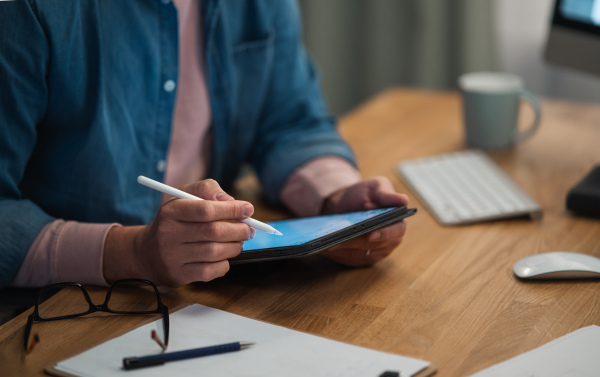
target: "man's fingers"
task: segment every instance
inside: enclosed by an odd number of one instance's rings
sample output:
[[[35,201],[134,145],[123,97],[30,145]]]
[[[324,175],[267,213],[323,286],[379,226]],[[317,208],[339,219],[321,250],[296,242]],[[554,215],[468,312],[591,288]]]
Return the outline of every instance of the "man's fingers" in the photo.
[[[407,195],[394,192],[388,192],[380,191],[376,197],[374,198],[381,207],[386,207],[399,206],[408,205],[409,200]]]
[[[339,245],[333,247],[329,250],[354,249],[359,249],[363,250],[370,249],[377,249],[390,246],[396,243],[399,243],[406,232],[406,222],[403,220],[400,222],[381,228],[359,237],[354,238]]]
[[[403,237],[406,233],[407,225],[406,220],[401,221],[376,230],[371,232],[367,234],[367,238],[369,242],[382,242],[399,238]]]
[[[243,246],[243,242],[201,242],[197,243],[189,243],[182,246],[181,250],[184,254],[186,259],[185,264],[194,263],[204,263],[217,262],[236,257],[242,250]]]
[[[192,263],[184,265],[181,270],[181,280],[186,281],[183,284],[199,281],[206,282],[225,275],[229,270],[230,266],[227,260],[209,263]]]
[[[349,248],[347,249],[341,249],[333,251],[329,250],[321,253],[323,255],[337,262],[345,265],[354,267],[369,266],[387,257],[393,250],[392,248],[380,249],[370,249],[368,255],[365,249],[355,249]]]
[[[191,243],[179,245],[178,248],[169,253],[168,257],[160,272],[161,277],[171,286],[178,286],[196,281],[208,281],[224,275],[229,269],[229,264],[227,260],[240,254],[243,247],[243,242],[230,242],[226,243],[212,242],[202,242],[198,243]]]
[[[226,220],[239,220],[248,218],[253,214],[254,210],[253,206],[249,203],[244,201],[229,200],[223,201],[212,201],[206,200],[202,201],[182,199],[177,199],[166,203],[161,209],[165,215],[171,216],[178,221],[189,222],[208,222]]]
[[[408,205],[408,196],[396,192],[391,182],[387,177],[379,176],[380,177],[375,177],[368,180],[368,184],[370,191],[371,200],[382,207]]]
[[[367,236],[361,236],[363,237],[358,237],[344,243],[331,248],[329,250],[335,251],[347,249],[368,250],[372,250],[386,248],[393,248],[402,242],[402,238],[400,237],[392,240],[388,240],[380,242],[371,242],[367,240]]]
[[[365,209],[407,205],[408,199],[407,195],[396,193],[390,180],[386,177],[382,176],[378,176],[360,182],[338,191],[329,197],[324,208],[324,213],[338,213],[347,212]]]
[[[232,200],[233,198],[225,192],[215,180],[211,179],[206,179],[190,184],[186,185],[181,188],[184,191],[201,198],[207,200],[219,200],[221,201]]]
[[[217,242],[240,242],[248,240],[254,237],[256,230],[243,223],[227,221],[216,221],[205,223],[190,222],[180,223],[177,229],[177,234],[173,236],[182,243],[187,243],[208,242],[212,241]]]

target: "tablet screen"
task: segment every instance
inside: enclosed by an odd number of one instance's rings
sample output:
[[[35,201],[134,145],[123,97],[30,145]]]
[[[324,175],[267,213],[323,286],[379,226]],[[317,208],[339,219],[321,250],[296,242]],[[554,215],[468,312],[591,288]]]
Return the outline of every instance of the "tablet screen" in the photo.
[[[262,249],[291,246],[300,245],[314,240],[345,228],[394,209],[398,207],[391,207],[364,211],[305,218],[294,219],[271,222],[268,223],[283,234],[282,236],[273,235],[258,231],[253,239],[244,242],[243,252]]]

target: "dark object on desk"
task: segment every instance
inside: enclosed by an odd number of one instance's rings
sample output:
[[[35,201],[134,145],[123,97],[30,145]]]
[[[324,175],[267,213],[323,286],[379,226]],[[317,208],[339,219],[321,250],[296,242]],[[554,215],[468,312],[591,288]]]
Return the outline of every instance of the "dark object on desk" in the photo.
[[[36,302],[36,298],[39,290],[35,288],[26,288],[7,287],[0,289],[0,325],[1,325],[9,321],[23,312],[34,306]]]
[[[600,218],[600,165],[597,165],[586,177],[568,192],[566,200],[566,208],[578,214],[593,217]]]
[[[251,342],[235,342],[231,343],[218,345],[168,353],[164,353],[141,357],[128,357],[123,359],[123,367],[127,370],[166,364],[166,362],[213,355],[224,353],[237,351],[245,349],[255,344]]]
[[[400,375],[400,373],[395,371],[386,371],[379,376],[380,377],[399,377]]]

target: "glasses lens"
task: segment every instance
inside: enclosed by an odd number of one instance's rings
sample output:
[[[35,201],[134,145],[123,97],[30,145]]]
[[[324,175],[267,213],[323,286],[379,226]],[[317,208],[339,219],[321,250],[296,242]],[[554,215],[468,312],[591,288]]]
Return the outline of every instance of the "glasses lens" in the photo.
[[[40,301],[39,312],[40,317],[48,319],[51,318],[75,315],[89,312],[89,305],[80,287],[76,286],[51,286],[43,289],[40,293]],[[68,297],[68,300],[54,299],[47,302],[42,302],[55,295],[57,298],[62,297]]]
[[[107,305],[110,310],[122,312],[155,312],[158,308],[158,298],[153,288],[150,284],[142,282],[120,282],[113,285],[111,296]]]

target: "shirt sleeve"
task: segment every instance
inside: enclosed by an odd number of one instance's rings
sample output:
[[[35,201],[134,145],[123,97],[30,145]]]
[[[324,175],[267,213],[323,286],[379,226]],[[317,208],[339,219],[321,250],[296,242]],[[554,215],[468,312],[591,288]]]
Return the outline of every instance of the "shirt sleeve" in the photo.
[[[0,69],[0,287],[10,284],[15,277],[31,245],[43,227],[54,220],[37,205],[22,195],[19,185],[24,176],[28,161],[33,152],[37,136],[36,126],[44,117],[48,100],[48,92],[45,79],[49,50],[45,34],[31,6],[31,2],[23,1],[2,2],[0,14]]]
[[[121,226],[117,224],[90,224],[73,221],[55,220],[45,226],[35,239],[26,256],[24,261],[11,285],[21,287],[37,287],[59,282],[73,281],[83,284],[105,286],[109,285],[103,277],[102,266],[104,242],[109,230],[114,226]]]
[[[294,172],[286,182],[280,194],[280,200],[296,215],[302,217],[319,215],[325,199],[335,192],[341,189],[361,181],[361,176],[357,169],[347,161],[338,157],[322,157],[311,161],[301,167]]]
[[[349,165],[355,164],[355,157],[350,147],[337,132],[335,119],[329,114],[321,93],[318,74],[303,44],[299,10],[296,1],[278,1],[274,12],[272,37],[273,51],[272,65],[264,100],[256,138],[250,158],[264,189],[266,195],[272,202],[278,202],[285,183],[293,173],[310,162],[320,158],[334,156],[347,161]]]

